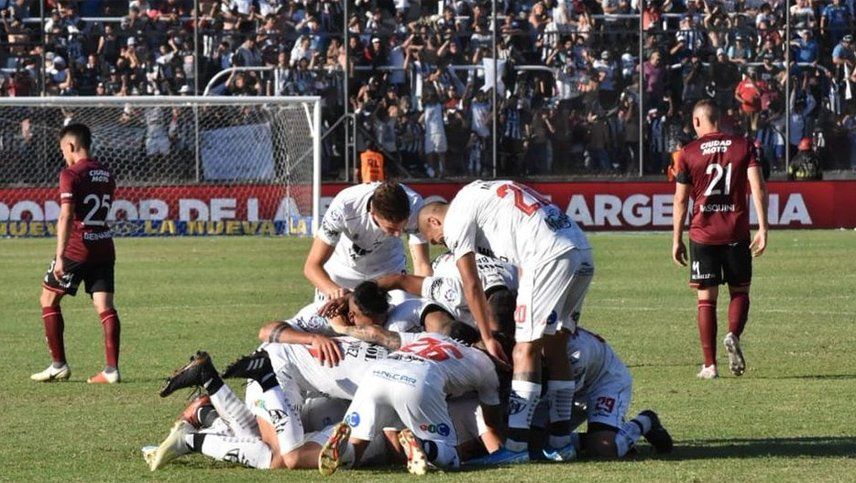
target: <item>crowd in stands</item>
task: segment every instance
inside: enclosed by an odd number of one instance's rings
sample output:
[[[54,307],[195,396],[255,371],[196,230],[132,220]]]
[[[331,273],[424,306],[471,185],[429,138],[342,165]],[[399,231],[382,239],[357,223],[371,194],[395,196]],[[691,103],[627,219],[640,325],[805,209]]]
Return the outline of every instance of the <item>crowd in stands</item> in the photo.
[[[199,13],[191,0],[74,1],[44,0],[47,10],[43,20],[37,0],[0,0],[0,95],[197,95],[215,74],[231,66],[271,67],[263,72],[239,72],[225,77],[210,93],[217,95],[322,95],[325,119],[329,127],[347,110],[355,115],[355,150],[375,149],[411,176],[476,176],[493,174],[492,147],[497,144],[498,174],[505,176],[590,173],[638,173],[640,155],[645,154],[645,173],[663,173],[677,149],[692,138],[688,108],[701,98],[714,97],[723,110],[722,129],[752,136],[773,170],[783,170],[786,151],[796,152],[805,137],[824,160],[824,169],[856,169],[856,59],[853,36],[856,0],[768,0],[497,0],[495,49],[491,2],[475,0],[350,0],[346,20],[342,0],[198,0]],[[348,149],[341,134],[325,140],[325,159],[332,172],[343,165]],[[785,8],[790,11],[791,41],[787,42]],[[492,126],[494,97],[497,101],[498,125]]]

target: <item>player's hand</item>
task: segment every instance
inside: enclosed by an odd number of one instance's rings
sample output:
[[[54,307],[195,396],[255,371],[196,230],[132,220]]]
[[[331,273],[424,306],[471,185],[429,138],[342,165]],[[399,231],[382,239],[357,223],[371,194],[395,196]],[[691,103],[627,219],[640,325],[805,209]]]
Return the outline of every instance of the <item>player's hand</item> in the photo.
[[[312,352],[321,364],[331,367],[337,366],[342,358],[341,350],[338,344],[330,338],[320,335],[314,335],[312,339]]]
[[[54,278],[58,281],[62,281],[64,274],[65,276],[64,269],[64,262],[62,257],[57,257],[54,264],[53,269],[53,274]]]
[[[328,301],[337,299],[346,296],[350,291],[347,289],[338,286],[333,289],[329,290],[323,292],[326,297]]]
[[[329,319],[341,315],[346,315],[348,310],[348,302],[349,298],[347,294],[344,296],[328,300],[318,310],[317,314]]]
[[[483,338],[483,342],[488,353],[496,359],[506,365],[506,367],[510,369],[510,361],[507,356],[499,340],[493,337]]]
[[[687,266],[687,257],[686,246],[682,240],[678,240],[673,243],[672,256],[674,262],[678,265],[683,266]]]
[[[763,254],[766,248],[767,242],[767,230],[759,229],[755,234],[752,242],[749,247],[752,253],[752,257],[757,257]]]

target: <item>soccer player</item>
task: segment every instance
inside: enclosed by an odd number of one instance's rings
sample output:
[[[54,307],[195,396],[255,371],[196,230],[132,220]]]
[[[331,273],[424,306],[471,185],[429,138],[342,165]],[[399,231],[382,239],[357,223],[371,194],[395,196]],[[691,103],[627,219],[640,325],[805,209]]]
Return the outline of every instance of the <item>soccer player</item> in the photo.
[[[115,179],[108,168],[90,157],[91,135],[89,128],[82,124],[70,124],[60,129],[59,146],[68,168],[61,170],[59,187],[61,207],[57,225],[57,244],[54,258],[43,280],[43,288],[40,300],[47,342],[53,363],[46,369],[31,376],[31,380],[43,382],[67,380],[71,373],[66,358],[63,338],[64,324],[60,303],[65,295],[75,296],[80,283],[84,282],[86,292],[90,294],[94,307],[100,318],[104,334],[106,361],[105,369],[86,381],[97,384],[120,382],[119,366],[120,321],[113,304],[115,251],[111,231],[106,222],[115,189]]]
[[[632,377],[627,367],[603,338],[578,326],[575,332],[568,339],[567,356],[570,360],[574,382],[574,398],[586,404],[587,433],[574,433],[573,441],[578,454],[594,458],[623,458],[641,437],[645,437],[658,453],[670,453],[673,447],[672,438],[662,425],[657,414],[650,410],[644,410],[628,422],[624,419],[631,403],[632,389]],[[536,412],[535,420],[547,421],[550,409],[542,403]]]
[[[494,361],[483,351],[469,346],[479,341],[479,333],[463,323],[455,322],[449,336],[430,333],[419,334],[385,359],[375,362],[356,393],[343,423],[339,423],[323,448],[319,460],[321,474],[330,475],[341,466],[350,466],[360,461],[364,451],[380,428],[378,418],[391,408],[407,429],[400,432],[399,440],[408,458],[408,470],[414,474],[425,474],[428,462],[440,468],[453,469],[460,465],[460,457],[457,450],[458,439],[446,400],[470,392],[476,392],[482,407],[485,425],[495,433],[502,419],[499,395],[499,379]]]
[[[745,372],[745,362],[740,345],[740,339],[748,318],[749,306],[749,291],[752,275],[752,258],[762,255],[767,245],[768,220],[767,215],[767,195],[760,162],[756,159],[751,141],[743,137],[725,134],[718,130],[719,110],[713,102],[704,99],[695,105],[692,116],[693,126],[698,138],[683,149],[678,164],[674,202],[672,259],[676,264],[687,266],[687,252],[682,235],[689,196],[694,200],[689,232],[691,272],[689,285],[697,290],[698,325],[704,361],[698,377],[704,379],[718,378],[716,362],[717,302],[719,284],[728,283],[730,299],[728,312],[729,330],[723,341],[729,357],[730,371],[738,377]],[[747,200],[747,183],[751,191],[759,228],[750,242],[749,211]]]
[[[403,185],[392,182],[359,184],[348,188],[336,195],[321,222],[304,266],[304,274],[316,288],[316,301],[340,297],[365,280],[373,279],[385,274],[405,272],[406,260],[400,236],[404,233],[409,234],[409,242],[415,273],[424,276],[431,275],[427,243],[416,231],[416,215],[423,202],[422,197]]]
[[[508,181],[475,181],[461,189],[451,203],[429,203],[419,212],[419,229],[432,244],[445,244],[453,254],[462,280],[466,300],[488,352],[495,357],[505,359],[501,344],[494,334],[500,323],[492,318],[478,274],[475,254],[482,253],[512,264],[520,270],[520,277],[515,314],[515,339],[508,436],[505,447],[494,455],[496,461],[519,462],[528,460],[529,430],[534,409],[541,397],[541,357],[543,353],[550,371],[550,379],[547,383],[546,399],[556,410],[551,413],[549,446],[558,452],[571,451],[570,424],[573,390],[569,361],[565,350],[568,336],[576,327],[582,303],[594,273],[594,263],[587,238],[574,221],[557,207],[529,187]]]

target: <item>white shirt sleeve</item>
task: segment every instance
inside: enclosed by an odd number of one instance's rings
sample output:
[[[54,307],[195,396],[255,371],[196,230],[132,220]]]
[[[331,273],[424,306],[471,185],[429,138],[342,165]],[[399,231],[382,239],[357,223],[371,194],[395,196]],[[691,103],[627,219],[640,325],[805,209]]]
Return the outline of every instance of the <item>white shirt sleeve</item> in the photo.
[[[495,371],[491,366],[490,372],[485,374],[485,376],[482,380],[482,384],[478,389],[478,395],[480,403],[489,406],[495,406],[500,404],[500,400],[498,390],[499,384],[498,377]]]
[[[477,229],[474,217],[471,212],[465,212],[461,213],[450,208],[447,214],[444,222],[443,231],[446,244],[453,255],[456,261],[471,252],[475,253],[475,242]]]
[[[318,231],[316,237],[330,246],[335,246],[338,242],[342,233],[346,230],[345,220],[346,216],[344,203],[337,196],[333,201],[323,217]]]

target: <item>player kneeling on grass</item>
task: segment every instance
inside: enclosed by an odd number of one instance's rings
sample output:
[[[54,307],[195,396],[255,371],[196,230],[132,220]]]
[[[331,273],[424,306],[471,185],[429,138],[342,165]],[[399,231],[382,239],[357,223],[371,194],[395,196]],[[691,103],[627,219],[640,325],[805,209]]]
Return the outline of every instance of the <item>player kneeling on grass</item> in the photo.
[[[578,326],[576,330],[568,339],[567,350],[575,386],[573,398],[586,404],[587,433],[573,433],[572,438],[576,452],[580,455],[595,458],[623,458],[641,437],[645,437],[658,454],[671,453],[673,446],[672,438],[661,424],[656,413],[646,409],[626,423],[625,417],[630,405],[632,392],[632,378],[626,366],[609,345],[599,336]],[[549,421],[549,412],[556,410],[541,403],[536,410],[533,425],[542,426]],[[546,459],[558,460],[557,456],[545,451]],[[581,424],[584,420],[574,420],[572,426]]]
[[[337,426],[323,448],[318,464],[322,474],[330,475],[340,467],[350,467],[360,462],[365,450],[378,430],[378,418],[393,410],[407,429],[399,432],[399,440],[407,456],[408,471],[414,474],[424,474],[429,464],[446,469],[454,469],[460,466],[456,431],[446,400],[473,391],[477,392],[482,408],[485,423],[489,431],[496,432],[501,423],[499,380],[495,363],[484,351],[469,346],[479,341],[479,333],[463,323],[455,322],[450,331],[450,336],[425,332],[408,338],[400,349],[384,360],[376,362],[356,393],[344,421]]]

